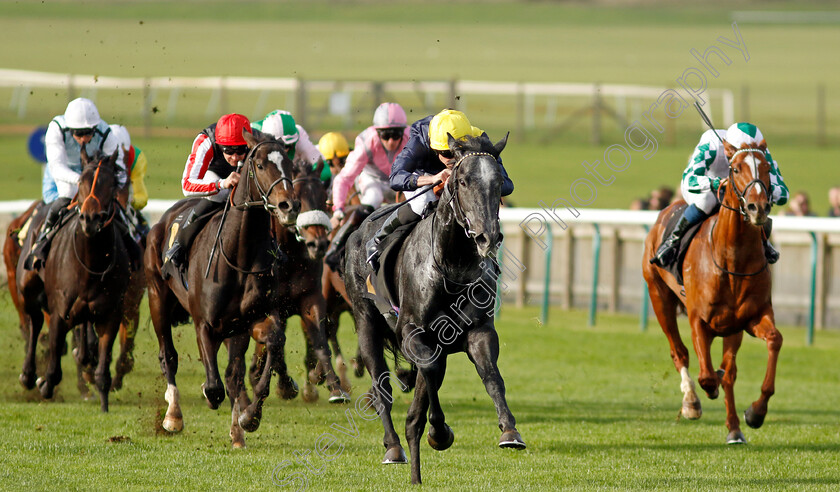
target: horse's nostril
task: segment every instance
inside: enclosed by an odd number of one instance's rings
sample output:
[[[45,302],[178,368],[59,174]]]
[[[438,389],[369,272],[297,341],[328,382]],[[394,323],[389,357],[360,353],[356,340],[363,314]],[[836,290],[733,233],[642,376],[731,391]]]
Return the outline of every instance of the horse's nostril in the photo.
[[[487,237],[487,235],[482,233],[477,236],[476,236],[475,240],[477,244],[477,245],[482,247],[488,243],[489,241]]]
[[[750,212],[754,212],[753,213],[757,211],[757,207],[755,204],[751,203],[749,204],[748,204],[747,208]]]
[[[278,204],[278,208],[283,211],[285,212],[290,210],[291,209],[291,205],[289,201],[283,201],[279,203]]]
[[[771,206],[769,203],[765,205],[764,208],[765,213],[769,214],[771,210]]]

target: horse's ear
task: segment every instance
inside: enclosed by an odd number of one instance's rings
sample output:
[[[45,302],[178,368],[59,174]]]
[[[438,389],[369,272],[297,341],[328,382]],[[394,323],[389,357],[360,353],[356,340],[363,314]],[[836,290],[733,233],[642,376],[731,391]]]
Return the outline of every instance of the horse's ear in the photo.
[[[86,147],[82,144],[80,152],[80,156],[82,167],[86,167],[90,164],[90,160],[89,156],[86,151]]]
[[[767,148],[766,140],[763,139],[759,144],[758,147],[762,152],[766,152]]]
[[[728,160],[731,160],[735,153],[738,149],[725,140],[723,140],[723,142],[725,154]]]
[[[249,149],[254,147],[256,145],[257,141],[256,137],[250,132],[247,132],[249,131],[243,129],[242,134],[243,138],[244,138]]]
[[[120,149],[118,147],[114,152],[109,158],[109,164],[116,169],[117,167],[116,163],[118,158]]]
[[[497,143],[494,146],[497,156],[500,155],[506,146],[507,141],[509,137],[509,132],[507,132],[505,136]]]
[[[447,132],[447,137],[449,149],[455,151],[458,146],[458,140],[454,139],[451,134]]]
[[[319,159],[314,170],[316,176],[320,177],[322,173],[325,164],[324,163],[323,159]]]

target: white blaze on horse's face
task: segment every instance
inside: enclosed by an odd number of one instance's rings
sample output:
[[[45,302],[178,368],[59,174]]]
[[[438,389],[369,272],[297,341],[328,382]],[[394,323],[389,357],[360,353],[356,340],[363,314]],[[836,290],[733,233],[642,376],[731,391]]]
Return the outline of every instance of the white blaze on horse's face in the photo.
[[[282,167],[281,167],[283,159],[283,154],[278,151],[272,151],[267,155],[268,160],[274,163],[278,169],[282,172]]]

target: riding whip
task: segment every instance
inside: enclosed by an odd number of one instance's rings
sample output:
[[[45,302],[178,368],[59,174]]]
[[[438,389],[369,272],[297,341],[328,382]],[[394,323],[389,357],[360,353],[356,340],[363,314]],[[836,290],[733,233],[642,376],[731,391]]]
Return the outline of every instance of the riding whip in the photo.
[[[697,110],[703,120],[712,131],[721,143],[722,144],[724,143],[722,139],[715,129],[710,119],[703,110],[700,105],[696,100],[693,105]]]

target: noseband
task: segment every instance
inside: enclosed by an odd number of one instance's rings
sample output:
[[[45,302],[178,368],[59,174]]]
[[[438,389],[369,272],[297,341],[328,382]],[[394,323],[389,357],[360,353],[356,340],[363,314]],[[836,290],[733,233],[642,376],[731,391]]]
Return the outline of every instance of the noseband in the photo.
[[[282,182],[284,183],[283,187],[286,192],[290,191],[290,186],[293,192],[293,183],[291,179],[287,177],[281,165],[276,165],[282,175],[269,186],[267,190],[264,190],[260,182],[256,177],[253,168],[253,161],[256,149],[265,144],[277,143],[273,141],[261,141],[251,148],[246,156],[246,161],[249,165],[245,177],[245,186],[247,187],[251,178],[255,183],[261,199],[260,201],[246,201],[238,205],[233,203],[233,192],[231,192],[231,205],[240,210],[247,209],[254,206],[262,206],[266,211],[271,212],[278,207],[269,202],[268,197],[271,192],[276,185]]]
[[[319,225],[325,227],[327,234],[332,230],[332,226],[329,217],[326,212],[320,209],[314,209],[299,213],[294,228],[297,242],[305,242],[305,238],[303,235],[303,229],[310,226]],[[292,184],[303,182],[316,182],[317,186],[321,184],[321,180],[317,177],[311,175],[293,179]]]
[[[739,212],[745,220],[749,219],[746,210],[746,194],[751,186],[757,185],[760,186],[762,192],[769,198],[769,193],[766,185],[761,180],[754,176],[752,180],[745,186],[743,190],[739,190],[734,182],[732,162],[738,154],[745,153],[765,153],[760,149],[749,148],[737,150],[729,160],[730,164],[729,169],[729,182],[739,202],[739,207],[736,209],[725,204],[720,195],[721,189],[719,188],[716,194],[716,198],[722,207],[734,211]]]

